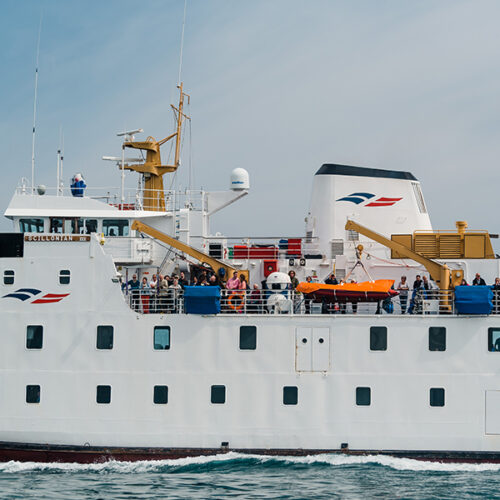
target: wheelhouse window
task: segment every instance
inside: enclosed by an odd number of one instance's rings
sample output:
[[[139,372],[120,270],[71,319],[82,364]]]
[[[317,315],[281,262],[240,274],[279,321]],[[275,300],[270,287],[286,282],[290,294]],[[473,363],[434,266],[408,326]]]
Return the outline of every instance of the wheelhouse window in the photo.
[[[107,385],[98,385],[96,391],[96,402],[99,404],[109,404],[111,401],[111,386]]]
[[[294,386],[287,386],[283,387],[283,404],[286,405],[297,405],[298,403],[298,387]]]
[[[491,352],[500,352],[500,327],[492,327],[488,329],[488,350]]]
[[[257,326],[240,326],[240,335],[239,344],[240,350],[256,350],[257,334]]]
[[[41,392],[40,385],[27,385],[26,388],[26,403],[40,403],[40,396]]]
[[[10,285],[14,284],[15,278],[15,272],[12,270],[5,270],[4,273],[3,280],[5,285]]]
[[[361,406],[369,406],[371,403],[371,388],[369,387],[357,387],[356,390],[356,405]]]
[[[154,404],[167,404],[168,402],[168,386],[162,385],[155,385],[154,388],[153,400]]]
[[[429,351],[446,351],[446,327],[429,327]]]
[[[62,284],[70,284],[70,274],[71,274],[69,270],[60,270],[59,275],[59,283]]]
[[[28,325],[26,335],[26,349],[42,349],[43,345],[43,325]]]
[[[114,236],[129,236],[129,221],[122,219],[104,219],[102,222],[102,231],[105,236],[113,237]]]
[[[445,392],[444,388],[431,388],[430,391],[430,406],[433,407],[444,407],[445,405]]]
[[[154,326],[154,338],[153,340],[154,350],[170,350],[170,326]]]
[[[226,400],[226,387],[223,385],[212,385],[211,388],[211,403],[216,404],[224,404]]]
[[[39,233],[44,233],[44,219],[33,218],[35,219],[20,219],[19,221],[20,231],[24,233],[26,232]]]
[[[78,222],[78,230],[79,234],[89,234],[97,232],[98,224],[98,223],[97,219],[84,219],[86,220],[79,219]]]
[[[113,349],[114,331],[114,327],[110,325],[99,325],[97,328],[97,338],[96,345],[97,349],[102,349],[106,350]]]
[[[62,218],[50,218],[50,233],[63,233],[64,231],[64,219]]]
[[[387,327],[383,326],[371,326],[370,329],[370,350],[375,351],[387,351]]]

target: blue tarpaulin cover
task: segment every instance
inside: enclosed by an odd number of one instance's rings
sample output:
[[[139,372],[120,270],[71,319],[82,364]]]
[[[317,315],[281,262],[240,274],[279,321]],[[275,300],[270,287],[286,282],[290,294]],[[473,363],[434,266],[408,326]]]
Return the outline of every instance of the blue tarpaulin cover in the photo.
[[[491,314],[493,307],[492,298],[493,300],[493,292],[489,286],[457,286],[455,289],[455,303],[457,314]]]
[[[221,309],[220,304],[220,287],[216,286],[186,286],[184,289],[184,309],[187,314],[219,314]]]

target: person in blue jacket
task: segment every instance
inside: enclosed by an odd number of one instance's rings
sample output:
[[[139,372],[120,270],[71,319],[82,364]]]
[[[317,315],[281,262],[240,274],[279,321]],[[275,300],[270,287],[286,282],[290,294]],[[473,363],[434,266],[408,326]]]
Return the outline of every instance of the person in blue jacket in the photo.
[[[83,197],[85,188],[87,187],[83,178],[82,174],[78,173],[73,177],[71,185],[71,192],[74,197]]]

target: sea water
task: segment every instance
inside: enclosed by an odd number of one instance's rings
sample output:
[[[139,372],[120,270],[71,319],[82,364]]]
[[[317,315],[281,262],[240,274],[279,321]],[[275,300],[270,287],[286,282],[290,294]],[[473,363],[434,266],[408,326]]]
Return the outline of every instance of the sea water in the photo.
[[[379,499],[439,499],[500,498],[500,464],[448,464],[378,456],[355,457],[330,454],[302,457],[269,457],[228,453],[216,456],[156,461],[128,462],[109,462],[92,465],[51,463],[47,464],[11,462],[0,464],[0,498],[5,499],[128,499],[213,499],[230,498],[253,499]]]

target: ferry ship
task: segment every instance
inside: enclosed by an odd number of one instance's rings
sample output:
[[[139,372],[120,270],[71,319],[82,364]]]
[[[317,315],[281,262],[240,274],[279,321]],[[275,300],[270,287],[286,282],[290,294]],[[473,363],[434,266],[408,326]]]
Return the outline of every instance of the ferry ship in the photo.
[[[314,174],[304,236],[257,239],[225,236],[211,230],[210,217],[250,193],[249,174],[241,168],[231,172],[229,190],[175,192],[164,188],[163,177],[179,168],[184,95],[181,84],[175,132],[164,139],[125,137],[123,148],[145,151],[145,161],[119,161],[121,176],[127,170],[138,173],[139,188],[98,191],[86,186],[80,175],[69,188],[58,182],[55,189],[20,183],[4,214],[12,223],[12,232],[0,234],[1,313],[0,350],[0,460],[78,461],[163,459],[234,451],[255,454],[305,455],[321,453],[380,454],[446,461],[500,461],[500,316],[494,280],[500,275],[500,265],[487,230],[470,230],[462,220],[455,230],[439,231],[432,227],[419,180],[408,172],[324,163]],[[397,285],[404,274],[411,286],[417,275],[427,276],[431,286],[406,292]],[[382,296],[373,301],[364,287],[382,280],[390,282]],[[175,154],[172,165],[162,163],[160,146],[174,140]],[[250,290],[228,289],[226,281],[235,275],[244,277]],[[324,299],[325,281],[333,272],[337,281],[333,298]],[[195,277],[214,275],[217,286],[192,286]],[[462,279],[471,283],[478,272],[487,285],[463,286]],[[346,292],[348,284],[366,294],[353,300]],[[316,284],[315,292],[298,292],[304,283]],[[145,281],[143,290],[135,283]]]

